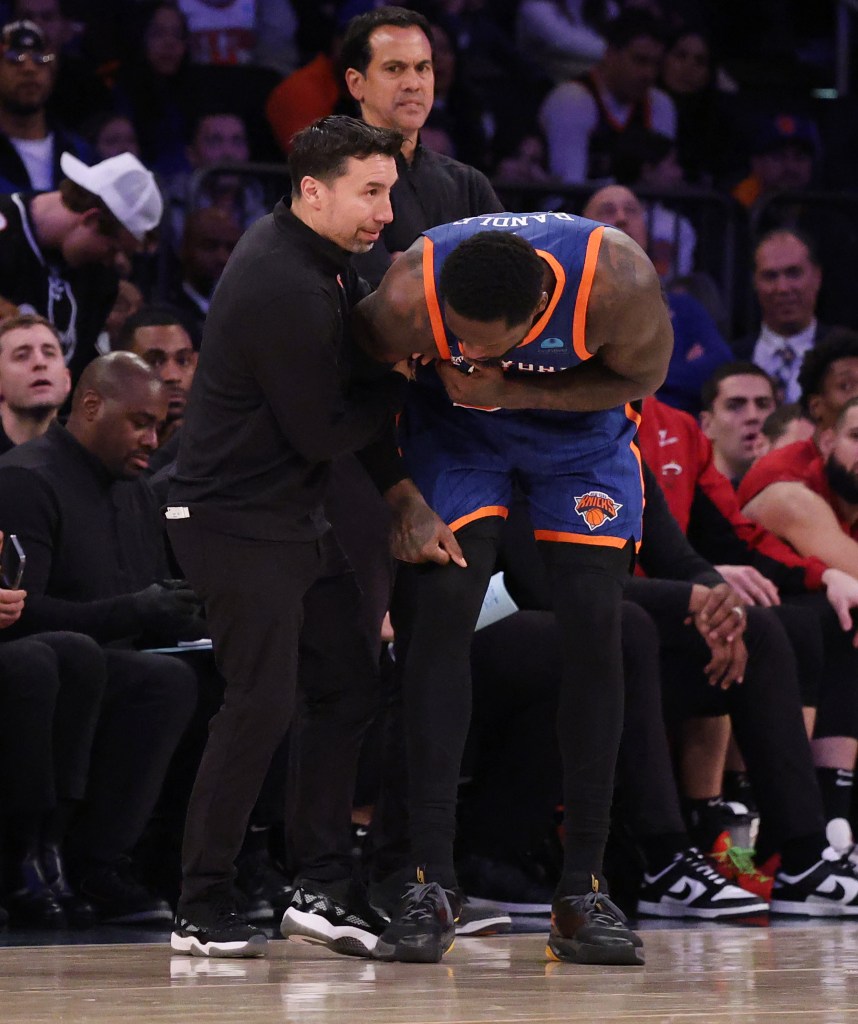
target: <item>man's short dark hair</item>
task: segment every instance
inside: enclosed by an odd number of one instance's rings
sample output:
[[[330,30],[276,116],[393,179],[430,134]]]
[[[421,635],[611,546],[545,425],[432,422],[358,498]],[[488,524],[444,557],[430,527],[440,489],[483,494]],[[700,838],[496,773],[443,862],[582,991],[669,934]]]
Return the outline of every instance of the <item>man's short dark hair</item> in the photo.
[[[793,421],[807,418],[802,406],[797,402],[792,403],[786,403],[776,408],[766,417],[761,428],[762,434],[773,444],[785,434],[789,426]]]
[[[27,329],[39,326],[47,328],[56,340],[62,352],[62,339],[56,327],[49,320],[38,314],[27,313],[11,316],[0,321],[0,347],[2,347],[2,340],[5,335],[16,329]]]
[[[373,155],[396,156],[401,150],[403,136],[398,132],[388,129],[371,126],[360,120],[342,115],[333,115],[318,120],[294,135],[291,141],[292,146],[289,157],[289,167],[293,195],[300,194],[300,183],[306,175],[328,183],[345,173],[347,158],[365,159]]]
[[[503,320],[509,326],[522,323],[532,316],[543,288],[544,264],[531,245],[524,239],[510,232],[484,231],[474,235],[459,244],[446,258],[441,269],[439,284],[439,296],[460,315],[481,322]]]
[[[602,33],[608,46],[614,49],[623,49],[637,39],[646,38],[651,39],[662,45],[666,44],[667,34],[664,23],[658,18],[646,11],[631,9],[625,11],[615,18],[607,23]]]
[[[380,27],[408,28],[417,27],[425,34],[431,45],[432,38],[430,24],[423,15],[415,11],[396,6],[383,6],[354,17],[348,24],[341,46],[339,57],[341,78],[350,67],[365,75],[372,58],[370,38],[373,32]]]
[[[761,246],[776,237],[784,235],[793,237],[807,248],[810,262],[817,267],[821,267],[816,240],[806,232],[799,228],[784,226],[780,226],[769,229],[757,239],[754,245],[753,252],[754,262]]]
[[[133,351],[135,332],[142,328],[154,326],[179,326],[188,334],[195,349],[199,347],[195,329],[190,323],[181,310],[167,303],[153,303],[144,306],[125,320],[113,345],[112,350]]]
[[[773,397],[775,392],[774,384],[768,373],[760,367],[752,362],[744,360],[736,360],[725,363],[718,367],[702,386],[701,391],[701,401],[703,409],[711,411],[718,394],[721,382],[730,377],[741,375],[749,375],[758,376],[766,380],[772,388]]]
[[[798,378],[798,383],[801,389],[801,404],[805,414],[809,414],[809,398],[821,393],[825,378],[832,363],[843,358],[858,358],[858,331],[843,327],[832,327],[821,342],[808,350],[803,359]]]

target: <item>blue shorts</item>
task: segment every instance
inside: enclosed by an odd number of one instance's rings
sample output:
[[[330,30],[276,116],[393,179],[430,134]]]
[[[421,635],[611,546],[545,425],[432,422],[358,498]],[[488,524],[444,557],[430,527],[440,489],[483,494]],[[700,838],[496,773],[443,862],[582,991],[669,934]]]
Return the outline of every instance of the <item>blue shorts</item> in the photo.
[[[620,548],[632,538],[636,547],[640,544],[643,503],[643,484],[640,456],[635,440],[639,416],[630,406],[593,413],[578,413],[504,410],[489,412],[455,406],[437,389],[414,385],[399,423],[399,442],[409,473],[430,506],[455,530],[479,518],[496,515],[506,518],[515,483],[526,494],[537,540],[592,544]]]

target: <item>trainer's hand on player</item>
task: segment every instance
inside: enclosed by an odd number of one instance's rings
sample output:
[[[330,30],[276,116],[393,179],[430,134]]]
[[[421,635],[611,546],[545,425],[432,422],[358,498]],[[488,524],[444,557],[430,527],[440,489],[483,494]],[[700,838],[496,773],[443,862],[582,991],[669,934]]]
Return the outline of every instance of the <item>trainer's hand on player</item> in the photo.
[[[778,587],[751,565],[715,565],[716,569],[741,597],[744,604],[770,607],[781,604]]]
[[[472,364],[470,372],[465,373],[448,361],[438,361],[435,367],[452,403],[485,408],[503,408],[507,390],[506,378],[500,366],[492,364]]]
[[[413,482],[405,478],[385,493],[385,497],[393,512],[393,520],[391,530],[391,551],[394,557],[402,561],[416,563],[432,561],[443,565],[451,561],[464,568],[467,564],[455,535],[439,516],[429,507]]]

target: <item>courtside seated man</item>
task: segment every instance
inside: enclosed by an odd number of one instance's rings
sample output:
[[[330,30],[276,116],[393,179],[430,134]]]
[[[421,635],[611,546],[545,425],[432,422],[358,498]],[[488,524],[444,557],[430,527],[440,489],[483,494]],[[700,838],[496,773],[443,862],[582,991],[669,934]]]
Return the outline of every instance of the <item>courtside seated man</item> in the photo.
[[[631,403],[655,391],[665,377],[673,339],[655,270],[641,249],[620,231],[566,213],[484,214],[426,231],[390,268],[376,293],[361,302],[355,314],[367,348],[379,359],[393,363],[410,353],[420,355],[399,430],[407,470],[428,503],[454,532],[466,562],[401,567],[394,604],[397,650],[404,658],[412,855],[418,883],[407,887],[400,913],[380,937],[373,955],[390,960],[438,960],[452,943],[456,880],[453,864],[456,788],[470,713],[469,649],[515,479],[529,496],[531,517],[552,584],[555,611],[564,637],[564,668],[558,720],[567,808],[564,872],[554,902],[549,954],[556,959],[593,963],[642,964],[642,944],[606,895],[602,867],[623,711],[620,617],[622,589],[640,539],[643,485],[635,437],[639,416]]]

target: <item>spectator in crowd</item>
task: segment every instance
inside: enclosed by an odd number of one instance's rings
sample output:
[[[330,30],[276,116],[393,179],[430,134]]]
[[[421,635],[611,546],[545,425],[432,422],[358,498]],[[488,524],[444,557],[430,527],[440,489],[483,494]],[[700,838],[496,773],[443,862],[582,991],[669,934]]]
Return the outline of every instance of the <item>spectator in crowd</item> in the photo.
[[[0,325],[0,432],[0,454],[45,432],[67,399],[71,389],[71,378],[63,358],[61,343],[56,329],[44,318],[29,313],[5,319]]]
[[[731,98],[719,78],[719,73],[714,66],[709,39],[698,27],[683,27],[668,41],[661,67],[660,86],[673,101],[677,114],[677,155],[688,182],[698,186],[718,187],[738,171],[735,154],[739,149],[736,112],[731,109]]]
[[[595,26],[586,17],[582,0],[525,0],[519,5],[516,21],[516,40],[518,48],[554,82],[560,82],[575,78],[589,71],[605,54],[605,42]]]
[[[772,382],[764,370],[752,363],[735,361],[721,365],[704,384],[701,395],[702,410],[700,414],[701,429],[711,443],[715,468],[729,480],[735,488],[760,453],[760,440],[766,420],[775,409],[777,403]]]
[[[90,145],[96,162],[128,152],[140,159],[140,147],[135,126],[127,115],[102,112],[83,125],[82,132]]]
[[[288,156],[293,136],[315,120],[336,112],[346,99],[344,83],[338,64],[340,44],[346,21],[339,17],[331,33],[327,47],[321,50],[309,61],[287,76],[270,92],[265,105],[265,114],[280,148]]]
[[[99,355],[105,355],[114,349],[116,340],[125,320],[142,306],[144,300],[141,290],[133,282],[120,278],[114,304],[105,322],[104,328],[97,339],[96,348]]]
[[[670,98],[655,86],[663,50],[663,31],[660,23],[644,12],[628,11],[609,24],[605,31],[607,48],[604,56],[588,75],[578,81],[559,84],[548,94],[540,110],[540,123],[548,144],[549,168],[552,174],[564,182],[573,183],[588,181],[603,182],[614,175],[614,145],[621,134],[635,124],[649,128],[673,139],[676,135],[676,113]]]
[[[115,109],[129,118],[137,129],[144,163],[166,178],[187,168],[185,149],[190,121],[188,71],[188,32],[185,17],[172,1],[136,5],[130,17],[128,27],[129,53],[119,69],[114,94]]]
[[[154,473],[163,465],[175,458],[177,451],[177,432],[182,423],[188,396],[197,364],[197,353],[189,330],[178,311],[167,305],[151,305],[144,307],[126,320],[118,336],[115,349],[133,352],[153,369],[163,384],[168,399],[167,414],[158,434],[158,450],[150,456],[150,471]]]
[[[174,658],[133,649],[135,643],[145,646],[201,635],[197,598],[186,588],[154,582],[167,574],[155,499],[140,477],[156,444],[156,429],[167,413],[163,386],[149,367],[131,353],[115,353],[90,363],[76,388],[67,428],[53,422],[45,435],[8,451],[0,460],[0,523],[7,533],[16,533],[26,553],[27,603],[14,631],[28,634],[64,628],[86,633],[103,645],[107,666],[107,683],[92,754],[85,800],[65,844],[73,881],[103,920],[165,922],[171,917],[168,904],[147,891],[130,873],[128,858],[149,819],[171,759],[195,708],[197,683],[191,668]]]
[[[678,161],[675,143],[668,137],[644,128],[630,128],[622,134],[615,147],[615,175],[617,183],[632,189],[640,188],[671,192],[681,190],[684,184],[684,172]],[[647,223],[649,242],[649,254],[660,276],[668,281],[679,276],[689,275],[693,271],[697,236],[688,218],[671,209],[661,201],[648,204]]]
[[[69,0],[14,0],[13,12],[16,19],[29,21],[35,24],[44,36],[46,52],[55,54],[56,62],[54,88],[48,100],[48,113],[52,121],[81,131],[83,123],[98,111],[106,110],[110,104],[109,92],[93,65],[77,53],[72,52],[76,39],[75,24],[69,12]]]
[[[766,119],[755,128],[752,138],[751,174],[734,187],[732,194],[744,206],[750,208],[761,200],[779,191],[800,191],[809,187],[813,179],[820,149],[818,129],[813,121],[804,116],[782,113]]]
[[[190,195],[190,175],[182,174],[173,177],[166,191],[166,198],[170,212],[171,237],[177,247],[183,235],[185,218],[192,209],[212,207],[223,211],[244,230],[267,211],[262,187],[257,179],[226,171],[209,174],[194,196]],[[220,111],[202,113],[194,120],[186,153],[191,172],[202,171],[215,165],[226,163],[246,164],[250,156],[246,128],[243,118],[238,114]]]
[[[475,96],[462,71],[461,56],[456,50],[451,36],[441,24],[431,24],[432,61],[434,80],[434,99],[423,129],[445,131],[452,144],[452,150],[448,155],[484,170],[488,161],[488,145],[482,121],[482,114]]]
[[[211,297],[229,258],[241,234],[241,229],[229,215],[215,206],[192,211],[186,219],[179,256],[180,267],[175,284],[170,296],[172,304],[181,310],[197,327],[197,337],[201,336],[203,324],[208,313]]]
[[[793,229],[777,228],[762,237],[754,248],[753,282],[761,313],[761,324],[758,332],[735,341],[732,347],[739,358],[750,359],[768,373],[775,382],[779,401],[795,402],[800,398],[799,375],[804,356],[825,337],[828,328],[816,319],[816,307],[822,280],[822,272],[815,248],[809,237]]]
[[[785,403],[775,409],[766,419],[761,429],[761,435],[758,441],[757,455],[760,457],[769,451],[812,438],[814,431],[813,421],[807,416],[800,403]]]
[[[666,295],[673,325],[674,345],[667,377],[657,394],[661,400],[693,414],[700,411],[700,387],[717,366],[731,358],[732,352],[703,306],[690,295],[669,291]],[[643,206],[632,191],[622,186],[607,186],[592,194],[583,211],[584,216],[614,226],[628,234],[644,251],[648,251],[649,239]]]
[[[129,258],[144,247],[162,218],[162,198],[152,175],[130,154],[119,155],[90,168],[67,152],[60,160],[65,177],[57,190],[28,197],[17,194],[0,198],[0,211],[6,225],[0,236],[0,295],[21,311],[43,314],[56,328],[62,341],[64,356],[74,381],[97,353],[96,344],[115,301],[119,277],[117,266],[126,267]]]
[[[84,142],[50,119],[47,110],[47,102],[54,88],[56,54],[47,50],[43,35],[36,25],[29,22],[19,21],[6,24],[0,33],[0,160],[0,192],[15,192],[49,191],[56,188],[61,177],[60,158],[66,151],[85,158],[89,155]]]
[[[187,20],[191,58],[197,64],[230,66],[253,64],[271,67],[282,74],[287,74],[298,65],[298,54],[294,37],[299,23],[291,0],[178,0],[178,5]]]

